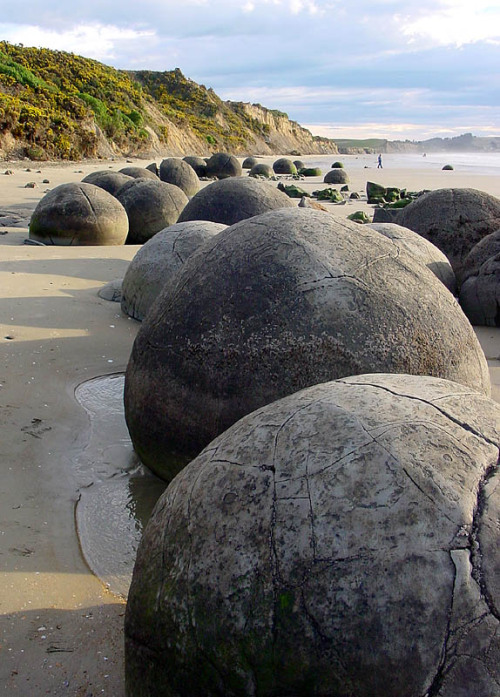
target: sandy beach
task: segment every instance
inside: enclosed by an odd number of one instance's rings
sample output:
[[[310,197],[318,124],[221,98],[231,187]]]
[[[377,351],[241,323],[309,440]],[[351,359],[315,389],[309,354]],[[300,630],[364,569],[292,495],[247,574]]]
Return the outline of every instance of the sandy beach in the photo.
[[[125,600],[92,573],[82,554],[75,522],[75,506],[85,489],[94,485],[90,474],[87,481],[78,465],[92,438],[90,416],[75,397],[75,388],[92,378],[124,372],[139,323],[123,315],[118,304],[99,298],[98,291],[111,280],[121,278],[139,247],[46,247],[25,244],[30,214],[45,192],[62,183],[81,180],[88,173],[102,169],[119,170],[130,162],[121,159],[79,163],[0,162],[0,340],[2,360],[0,367],[0,464],[2,479],[0,502],[0,695],[55,695],[124,697],[123,635]],[[401,166],[388,155],[381,170],[376,170],[376,156],[331,156],[302,156],[306,164],[324,162],[323,173],[336,158],[343,161],[350,177],[350,190],[364,192],[367,180],[414,190],[459,187],[473,187],[500,197],[500,177],[460,168],[447,172],[433,162],[419,168]],[[500,329],[475,328],[488,360],[493,386],[492,397],[500,403]],[[366,201],[331,207],[334,213],[345,217],[356,210],[374,211]],[[308,191],[323,188],[322,177],[296,183]],[[134,165],[145,166],[152,161],[132,160]],[[271,164],[278,156],[261,158]],[[93,472],[99,471],[99,462],[93,462]],[[447,153],[442,164],[454,159]]]

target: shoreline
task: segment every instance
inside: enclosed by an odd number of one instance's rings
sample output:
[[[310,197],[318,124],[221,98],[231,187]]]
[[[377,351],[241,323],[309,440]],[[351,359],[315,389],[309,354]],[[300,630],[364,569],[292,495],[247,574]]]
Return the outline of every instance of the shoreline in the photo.
[[[0,260],[1,288],[0,342],[4,359],[0,371],[0,426],[2,489],[0,493],[0,558],[1,572],[0,695],[104,695],[124,697],[123,636],[124,601],[111,593],[89,569],[83,558],[75,526],[75,508],[83,485],[75,464],[90,442],[90,418],[74,396],[78,385],[92,378],[124,372],[139,323],[122,314],[119,305],[99,298],[98,291],[110,280],[121,278],[139,246],[101,247],[51,247],[23,245],[29,231],[26,224],[0,226]],[[46,189],[71,181],[79,181],[87,174],[98,169],[120,169],[129,164],[144,166],[153,160],[118,159],[67,163],[0,162],[0,216],[11,211],[24,224]],[[351,179],[350,191],[363,191],[368,178],[387,186],[405,186],[413,190],[463,186],[479,188],[500,198],[500,177],[452,171],[386,167],[382,169],[347,166],[349,155],[301,156],[304,162],[344,160]],[[493,387],[493,398],[500,402],[500,329],[485,327],[475,329],[488,359]],[[356,210],[374,210],[367,203],[358,201],[331,209],[343,217]],[[322,177],[296,182],[310,192],[322,186]],[[279,156],[265,156],[262,161],[271,163]],[[36,181],[36,188],[25,188],[29,181]],[[14,170],[14,175],[4,175],[5,168]]]

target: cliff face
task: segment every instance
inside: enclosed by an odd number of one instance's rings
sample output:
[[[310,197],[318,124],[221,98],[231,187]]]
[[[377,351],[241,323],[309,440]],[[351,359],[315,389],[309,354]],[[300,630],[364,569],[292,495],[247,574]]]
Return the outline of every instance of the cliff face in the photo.
[[[220,150],[236,154],[287,154],[334,153],[338,150],[332,140],[314,138],[310,133],[285,115],[259,106],[221,100],[214,91],[185,77],[179,69],[164,72],[146,71],[120,71],[95,61],[64,52],[32,48],[0,42],[0,157],[25,155],[33,159],[72,159],[116,155],[160,156],[193,154],[206,155]]]

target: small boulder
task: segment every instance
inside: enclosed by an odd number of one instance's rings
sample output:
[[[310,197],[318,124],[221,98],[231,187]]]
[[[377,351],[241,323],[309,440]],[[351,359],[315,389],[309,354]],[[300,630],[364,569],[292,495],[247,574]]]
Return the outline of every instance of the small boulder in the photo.
[[[284,157],[276,160],[273,164],[273,169],[276,174],[289,174],[293,175],[297,174],[297,168],[290,159]]]
[[[349,179],[347,174],[344,169],[339,168],[337,169],[332,169],[328,172],[326,174],[323,181],[328,184],[344,184],[348,183]]]
[[[125,167],[119,170],[119,172],[126,175],[135,178],[158,179],[157,174],[150,169],[141,167],[133,166]]]
[[[101,188],[114,196],[122,186],[126,183],[134,179],[128,175],[118,172],[106,170],[100,170],[91,173],[82,179],[82,182],[92,184]]]
[[[244,159],[244,160],[242,164],[242,168],[245,169],[251,170],[257,163],[258,165],[258,159],[253,156],[249,156]]]
[[[201,157],[195,156],[186,156],[182,159],[192,167],[199,178],[207,178],[207,161]]]
[[[461,286],[459,299],[461,307],[473,325],[500,327],[500,252],[485,260],[475,274],[468,277]]]
[[[231,177],[240,177],[242,174],[242,168],[237,158],[234,156],[227,153],[220,152],[212,155],[208,160],[206,164],[208,177],[214,177],[218,179],[223,179]]]
[[[274,175],[274,172],[270,165],[263,163],[256,163],[251,169],[249,173],[249,177],[262,177],[267,179],[271,179]]]
[[[464,260],[459,280],[462,284],[468,277],[477,275],[483,263],[500,252],[500,229],[499,229],[482,238],[476,245],[474,245]]]
[[[189,198],[196,194],[200,187],[199,179],[194,169],[185,161],[178,158],[166,158],[160,163],[159,172],[160,180],[176,186],[183,190],[187,197]]]

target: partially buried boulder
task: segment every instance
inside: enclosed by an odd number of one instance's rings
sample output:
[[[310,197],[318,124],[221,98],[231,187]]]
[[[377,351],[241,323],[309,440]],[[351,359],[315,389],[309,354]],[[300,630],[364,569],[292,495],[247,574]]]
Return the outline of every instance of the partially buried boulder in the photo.
[[[162,181],[175,185],[184,191],[187,197],[192,197],[200,189],[200,184],[198,176],[193,168],[185,161],[178,158],[166,158],[160,163],[159,172],[159,176]]]
[[[258,159],[253,156],[249,156],[244,159],[244,160],[242,164],[242,168],[245,169],[252,169],[252,167],[258,163]]]
[[[251,169],[248,176],[257,178],[260,177],[270,179],[274,176],[274,172],[270,165],[263,163],[256,163]]]
[[[273,169],[276,174],[293,174],[291,175],[297,174],[297,168],[290,159],[284,157],[276,160],[273,164]]]
[[[207,161],[201,157],[195,156],[186,156],[182,159],[192,167],[199,178],[203,178],[207,177]]]
[[[429,192],[421,196],[400,211],[397,222],[415,231],[436,245],[448,258],[457,276],[460,277],[463,263],[465,258],[472,248],[476,244],[484,237],[500,228],[500,199],[482,191],[466,188],[460,189],[441,189]]]
[[[433,244],[413,231],[409,229],[393,223],[369,223],[370,227],[394,242],[397,246],[402,247],[410,253],[414,255],[419,261],[427,266],[452,293],[456,293],[456,278],[448,258]]]
[[[472,324],[477,325],[500,327],[500,252],[489,258],[480,266],[475,275],[470,275],[461,286],[459,299],[463,309]]]
[[[227,153],[220,152],[212,155],[207,162],[207,176],[219,179],[224,179],[228,177],[238,177],[242,175],[242,169],[241,165],[236,157]]]
[[[129,220],[129,234],[127,238],[127,244],[141,244],[145,242],[162,229],[177,222],[179,215],[189,200],[179,187],[160,181],[156,176],[155,179],[137,178],[123,186],[117,193],[117,198],[125,209]]]
[[[142,321],[147,314],[151,306],[166,282],[171,280],[175,273],[196,250],[209,239],[227,227],[221,224],[207,221],[191,221],[172,225],[157,233],[140,248],[128,266],[121,288],[121,308],[124,313],[138,320]]]
[[[105,190],[114,196],[122,186],[126,183],[133,180],[133,178],[123,173],[107,170],[100,170],[91,173],[82,179],[82,182],[92,184]]]
[[[337,168],[335,169],[331,169],[324,177],[323,182],[329,184],[344,184],[349,182],[349,178],[345,170],[341,168]]]
[[[272,210],[294,206],[288,196],[269,183],[250,178],[228,178],[211,184],[200,190],[189,202],[179,216],[179,222],[190,220],[206,220],[231,225],[241,220]]]
[[[104,189],[89,183],[68,183],[57,186],[46,194],[38,203],[31,217],[29,228],[29,239],[49,245],[121,245],[125,243],[129,227],[127,213],[119,201]]]
[[[135,178],[158,179],[157,175],[152,169],[135,166],[128,166],[130,167],[125,167],[119,170],[119,172],[128,176]]]
[[[125,383],[125,415],[135,449],[143,462],[160,476],[170,480],[180,467],[172,458],[172,452],[194,456],[217,435],[241,417],[259,407],[302,388],[331,379],[372,371],[426,374],[452,379],[489,394],[490,384],[486,360],[472,328],[453,296],[424,265],[376,231],[325,213],[295,206],[248,219],[227,229],[203,246],[203,252],[189,258],[176,276],[176,283],[164,287],[137,335],[127,369]]]
[[[383,697],[494,697],[500,684],[499,567],[500,558],[498,462],[500,441],[500,406],[473,389],[431,377],[370,374],[314,386],[255,411],[216,439],[174,479],[159,501],[141,539],[125,617],[126,681],[128,697],[250,696]]]

